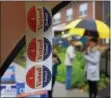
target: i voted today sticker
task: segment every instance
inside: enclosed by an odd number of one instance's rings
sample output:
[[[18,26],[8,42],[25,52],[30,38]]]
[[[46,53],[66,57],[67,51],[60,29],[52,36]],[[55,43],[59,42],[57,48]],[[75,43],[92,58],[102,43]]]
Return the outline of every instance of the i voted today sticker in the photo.
[[[49,69],[45,66],[39,65],[35,66],[34,66],[30,69],[29,70],[26,75],[26,82],[29,87],[33,89],[39,89],[47,86],[51,80],[51,73]]]
[[[30,8],[27,15],[27,22],[30,29],[34,32],[36,32],[36,10],[35,6],[34,6]]]
[[[51,15],[48,10],[44,7],[43,6],[44,18],[44,32],[46,32],[48,30],[52,23],[52,19]]]
[[[27,14],[27,21],[28,25],[31,30],[32,31],[36,33],[38,31],[42,29],[44,30],[45,33],[50,27],[52,22],[52,18],[50,12],[48,11],[49,10],[44,7],[40,8],[35,6],[32,6],[29,10]]]
[[[43,60],[45,60],[50,56],[52,48],[51,45],[50,41],[46,38],[44,38],[44,53]]]
[[[45,60],[50,56],[51,52],[52,48],[51,50],[51,45],[50,41],[46,38],[41,39],[43,38],[35,38],[31,40],[28,46],[27,53],[29,59],[34,62]]]

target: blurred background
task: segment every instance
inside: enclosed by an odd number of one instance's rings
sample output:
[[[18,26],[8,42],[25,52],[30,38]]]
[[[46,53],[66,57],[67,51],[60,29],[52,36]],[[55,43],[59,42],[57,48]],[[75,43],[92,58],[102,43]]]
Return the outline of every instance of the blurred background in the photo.
[[[81,47],[76,47],[78,56],[76,58],[75,62],[75,66],[73,66],[73,74],[72,85],[74,89],[70,90],[72,91],[67,91],[65,88],[66,70],[64,63],[65,54],[68,44],[67,40],[63,39],[61,36],[65,26],[72,21],[79,18],[86,19],[95,19],[100,20],[107,24],[110,28],[110,1],[75,1],[67,2],[63,1],[65,2],[59,11],[58,9],[56,13],[56,14],[53,15],[52,20],[52,30],[53,36],[54,36],[52,41],[53,43],[53,48],[54,50],[58,55],[62,62],[60,66],[58,67],[58,71],[56,83],[54,87],[54,91],[53,96],[56,97],[88,97],[88,86],[86,82],[84,80],[82,75],[84,69],[85,61],[82,54],[80,50]],[[9,59],[6,63],[4,63],[7,59],[8,56],[16,45],[24,35],[25,33],[25,2],[0,2],[1,4],[1,14],[2,12],[1,19],[1,27],[2,25],[1,33],[2,37],[1,38],[1,65],[7,65],[9,61]],[[23,83],[25,78],[26,55],[26,46],[24,42],[22,46],[17,47],[21,51],[17,52],[12,52],[18,55],[13,56],[14,58],[12,62],[10,64],[2,78],[1,83],[4,88],[4,85],[7,85],[12,88],[13,88],[13,93],[17,91],[14,91],[15,85],[17,83]],[[107,39],[99,39],[99,43],[102,44],[108,44],[109,48],[105,50],[101,57],[100,67],[101,73],[101,79],[99,83],[99,96],[109,96],[110,92],[110,86],[109,88],[110,81],[110,40],[109,38]],[[49,1],[48,3],[51,5],[50,3],[55,4],[54,6],[55,6],[61,3],[60,1]],[[12,34],[16,34],[12,36],[7,36]],[[8,13],[10,12],[11,14]]]

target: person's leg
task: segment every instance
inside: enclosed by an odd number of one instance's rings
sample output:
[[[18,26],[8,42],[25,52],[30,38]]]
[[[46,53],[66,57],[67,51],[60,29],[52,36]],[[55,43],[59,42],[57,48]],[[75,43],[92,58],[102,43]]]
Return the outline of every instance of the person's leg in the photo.
[[[52,85],[51,96],[50,98],[54,97],[53,96],[53,88],[55,84],[56,78],[56,76],[53,76],[52,83]]]
[[[51,90],[49,91],[48,92],[48,98],[52,98],[52,90]]]
[[[98,97],[97,96],[98,89],[97,82],[97,81],[94,81],[93,84],[93,90],[94,98]]]
[[[66,89],[68,89],[68,79],[69,67],[67,65],[66,70]]]
[[[92,92],[92,87],[93,89],[92,84],[92,82],[90,81],[88,81],[89,89],[89,98],[92,98],[93,93]]]
[[[56,77],[57,76],[53,76],[52,79],[52,88],[49,92],[48,90],[48,98],[52,98],[53,91],[53,87],[55,83]]]
[[[66,89],[70,89],[71,88],[71,84],[72,72],[72,66],[67,66],[67,67],[66,71],[67,69],[66,74]]]
[[[70,66],[70,86],[69,86],[71,90],[72,86],[72,66]]]
[[[56,81],[56,76],[53,76],[52,83],[52,90],[54,86]]]

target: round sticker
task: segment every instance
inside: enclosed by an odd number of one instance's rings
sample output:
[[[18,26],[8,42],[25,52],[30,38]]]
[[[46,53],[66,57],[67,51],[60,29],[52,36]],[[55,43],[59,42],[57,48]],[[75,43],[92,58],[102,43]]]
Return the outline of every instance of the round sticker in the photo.
[[[36,32],[36,11],[35,6],[34,6],[30,8],[28,12],[27,18],[27,22],[30,29],[34,32]]]
[[[49,69],[45,66],[43,66],[43,87],[46,87],[49,83],[51,79],[51,73]]]
[[[36,54],[37,56],[36,52],[37,54],[36,50],[37,52],[36,45],[36,38],[34,38],[29,44],[27,53],[30,60],[32,61],[36,61]]]
[[[45,60],[50,56],[51,52],[52,48],[51,50],[51,45],[50,41],[46,38],[44,38],[44,56],[43,60]]]
[[[45,60],[50,56],[51,52],[51,45],[50,41],[46,38],[42,39],[43,38],[39,39],[41,38],[35,38],[32,40],[31,41],[29,44],[27,54],[28,54],[28,58],[32,61],[34,62],[39,61]]]
[[[29,87],[33,89],[35,89],[39,88],[39,89],[47,86],[51,80],[51,73],[49,69],[45,66],[39,65],[41,66],[35,66],[33,67],[27,72],[26,77],[26,82]]]
[[[35,67],[32,67],[28,72],[26,76],[26,81],[29,87],[31,88],[35,88]]]
[[[49,28],[51,25],[52,21],[51,16],[48,10],[47,9],[43,7],[44,17],[44,32],[46,32]]]
[[[36,31],[44,28],[44,32],[46,32],[49,28],[51,26],[52,20],[51,15],[47,9],[45,7],[41,8],[37,8],[34,6],[30,8],[27,15],[27,22],[30,29],[34,32],[36,32]]]

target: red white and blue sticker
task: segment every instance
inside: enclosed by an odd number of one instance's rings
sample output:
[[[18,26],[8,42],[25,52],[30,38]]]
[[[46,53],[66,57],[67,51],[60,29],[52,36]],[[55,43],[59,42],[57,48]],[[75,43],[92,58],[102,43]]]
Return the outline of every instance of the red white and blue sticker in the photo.
[[[26,75],[26,82],[29,87],[33,89],[37,89],[38,88],[39,89],[45,87],[50,83],[51,79],[51,73],[49,69],[45,66],[39,65],[41,66],[34,66],[30,69],[29,70]]]
[[[46,38],[44,36],[44,54],[43,59],[44,61],[50,56],[52,49],[50,41]]]
[[[37,51],[36,46],[36,38],[35,38],[32,40],[31,41],[29,44],[27,54],[30,60],[32,61],[36,61],[36,54],[37,56],[36,51]]]
[[[36,26],[37,28],[36,23],[36,10],[35,6],[34,6],[30,8],[27,15],[27,22],[30,29],[34,32],[36,32]]]
[[[46,87],[49,83],[51,80],[51,73],[49,69],[45,66],[43,66],[43,87]]]
[[[44,7],[43,6],[44,18],[44,32],[46,32],[49,28],[51,26],[52,22],[51,16],[48,10]]]
[[[34,62],[39,61],[46,60],[50,55],[51,54],[51,50],[52,50],[50,41],[46,38],[42,39],[43,38],[39,39],[41,38],[35,38],[31,40],[28,46],[28,49],[27,54],[29,59]]]
[[[29,10],[27,16],[27,21],[28,25],[31,30],[32,31],[36,33],[37,31],[43,29],[45,33],[50,27],[52,22],[52,18],[50,12],[48,11],[49,10],[44,7],[42,8],[38,8],[34,6],[32,6]]]

